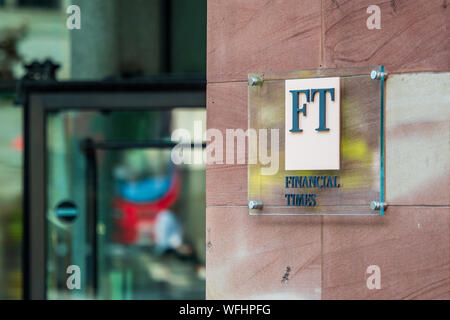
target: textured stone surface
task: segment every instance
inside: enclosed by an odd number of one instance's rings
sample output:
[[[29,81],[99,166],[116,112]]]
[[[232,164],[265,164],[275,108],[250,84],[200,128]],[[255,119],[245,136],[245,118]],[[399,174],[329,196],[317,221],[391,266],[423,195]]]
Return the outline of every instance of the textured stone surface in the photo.
[[[209,0],[208,5],[207,64],[207,76],[209,82],[247,80],[247,73],[257,71],[268,71],[313,68],[319,67],[320,61],[320,37],[321,23],[320,16],[321,2],[316,0],[308,0],[304,1],[290,0],[263,1],[258,0]]]
[[[386,191],[388,203],[406,205],[450,205],[450,81],[450,73],[418,73],[416,74],[403,74],[393,75],[388,78],[386,86]]]
[[[417,0],[413,1],[403,0],[361,0],[357,1],[335,0],[323,0],[323,7],[323,66],[328,67],[360,66],[384,64],[390,72],[437,70],[450,70],[450,42],[448,34],[449,22],[449,9],[443,0]],[[368,30],[366,22],[370,15],[366,11],[370,5],[378,5],[381,10],[381,29]]]
[[[322,299],[450,299],[450,213],[448,208],[390,207],[384,217],[324,217],[323,224],[323,236]],[[378,265],[381,270],[381,290],[369,290],[365,282],[369,276],[365,271],[369,265]]]
[[[321,281],[321,217],[304,217],[300,219],[293,217],[273,217],[249,216],[247,207],[208,207],[207,212],[207,299],[320,299]]]
[[[247,83],[238,82],[236,83],[224,83],[208,84],[207,91],[207,124],[208,128],[219,129],[225,139],[226,136],[226,129],[247,129]],[[238,160],[236,156],[234,164],[212,164],[207,166],[207,195],[206,197],[207,205],[247,205],[247,166],[244,164],[237,164]],[[226,145],[224,142],[223,147],[223,160],[226,161]],[[241,157],[238,161],[246,161]],[[234,150],[236,150],[237,143],[236,142]]]
[[[227,128],[247,128],[247,72],[295,70],[323,67],[346,67],[384,64],[391,75],[387,81],[385,122],[386,150],[386,183],[387,201],[390,205],[384,217],[292,217],[248,216],[247,201],[247,165],[214,165],[207,168],[207,299],[258,299],[450,299],[450,280],[449,133],[449,73],[391,74],[416,71],[449,71],[448,9],[441,0],[399,1],[350,1],[338,0],[308,1],[268,1],[208,0],[208,127],[223,130]],[[381,30],[367,30],[367,6],[378,4],[382,10]],[[381,267],[381,290],[368,290],[366,269],[370,264]],[[287,283],[282,281],[288,265],[290,269]]]

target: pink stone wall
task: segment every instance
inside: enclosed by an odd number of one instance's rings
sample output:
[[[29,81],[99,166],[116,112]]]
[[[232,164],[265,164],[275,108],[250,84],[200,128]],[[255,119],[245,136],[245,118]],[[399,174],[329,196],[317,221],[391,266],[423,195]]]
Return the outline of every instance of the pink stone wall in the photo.
[[[207,299],[214,299],[433,299],[450,299],[450,132],[448,99],[450,84],[450,11],[445,0],[366,0],[208,0],[207,71],[207,127],[221,129],[247,128],[247,76],[248,72],[301,70],[322,67],[327,68],[384,64],[391,75],[387,82],[386,115],[386,181],[388,209],[384,217],[267,217],[247,216],[247,165],[211,165],[207,167]],[[381,290],[369,290],[366,285],[366,267],[377,264],[381,269]],[[368,5],[378,5],[381,9],[381,30],[367,30]],[[411,92],[420,91],[420,95],[412,96]]]

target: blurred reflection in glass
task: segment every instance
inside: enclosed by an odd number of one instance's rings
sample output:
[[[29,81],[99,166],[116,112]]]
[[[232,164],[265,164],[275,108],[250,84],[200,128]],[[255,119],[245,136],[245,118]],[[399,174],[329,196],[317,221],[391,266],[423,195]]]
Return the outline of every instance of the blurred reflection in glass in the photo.
[[[205,164],[175,166],[171,160],[171,148],[165,145],[140,147],[132,146],[135,141],[168,141],[173,130],[181,127],[193,131],[193,121],[199,120],[205,123],[206,113],[204,109],[132,112],[59,112],[48,116],[48,232],[47,280],[48,298],[56,299],[205,299]],[[88,196],[93,194],[86,179],[86,170],[93,164],[96,168],[96,235],[97,245],[94,245],[89,225],[92,221],[86,202]],[[56,216],[54,208],[62,199],[69,199],[76,204],[80,213],[76,220],[70,223],[61,222]],[[79,144],[87,137],[100,142],[116,141],[121,143],[121,148],[98,148],[95,152],[95,163],[91,164]],[[81,289],[69,293],[64,282],[67,278],[65,266],[76,263],[82,270]]]

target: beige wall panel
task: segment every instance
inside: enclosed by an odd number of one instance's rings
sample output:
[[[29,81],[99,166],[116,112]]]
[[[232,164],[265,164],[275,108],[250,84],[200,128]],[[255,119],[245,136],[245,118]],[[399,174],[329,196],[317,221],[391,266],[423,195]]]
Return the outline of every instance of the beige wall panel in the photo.
[[[324,23],[323,34],[323,52],[324,66],[329,67],[360,66],[382,64],[391,72],[450,70],[450,39],[448,30],[450,22],[448,4],[441,0],[395,0],[390,1],[380,0],[363,0],[355,1],[333,0],[323,0],[323,19]],[[381,29],[369,30],[366,25],[367,19],[371,16],[366,11],[370,5],[378,5],[381,10]]]
[[[249,216],[247,207],[208,207],[207,212],[207,299],[320,299],[321,295],[321,217],[273,217]]]
[[[450,205],[450,73],[418,73],[416,74],[397,74],[389,76],[386,87],[386,188],[388,204],[415,205]]]
[[[323,217],[323,234],[322,299],[450,299],[450,213],[448,208],[391,207],[386,215],[382,217]],[[366,268],[371,265],[378,265],[381,270],[381,289],[368,290],[366,283],[367,279]]]
[[[276,0],[272,1],[208,0],[208,128],[218,128],[225,135],[225,128],[247,128],[247,73],[258,71],[301,70],[319,67],[322,59],[324,67],[348,67],[384,64],[390,75],[387,81],[385,122],[386,130],[386,200],[390,206],[383,217],[330,217],[248,216],[247,201],[247,166],[242,164],[226,165],[211,165],[207,167],[207,299],[450,299],[450,170],[449,166],[450,130],[450,81],[448,73],[392,74],[396,72],[450,71],[448,24],[448,9],[441,0],[353,1],[329,0],[317,1]],[[367,7],[374,4],[381,6],[381,30],[367,30]],[[381,269],[381,290],[369,290],[366,285],[367,277],[366,270],[369,265],[378,265]],[[324,28],[321,35],[321,9]]]
[[[207,72],[208,82],[216,82],[242,80],[247,80],[247,73],[258,71],[293,70],[312,68],[318,68],[320,63],[321,2],[316,0],[308,0],[302,1],[292,0],[263,1],[259,0],[208,0],[207,37]]]

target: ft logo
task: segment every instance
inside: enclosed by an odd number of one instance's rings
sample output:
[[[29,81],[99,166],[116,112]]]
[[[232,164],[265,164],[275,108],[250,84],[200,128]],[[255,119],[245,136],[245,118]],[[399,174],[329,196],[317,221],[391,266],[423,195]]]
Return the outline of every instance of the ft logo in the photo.
[[[340,78],[316,78],[314,79],[297,79],[285,81],[285,170],[339,170],[340,166]]]

